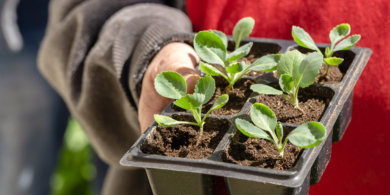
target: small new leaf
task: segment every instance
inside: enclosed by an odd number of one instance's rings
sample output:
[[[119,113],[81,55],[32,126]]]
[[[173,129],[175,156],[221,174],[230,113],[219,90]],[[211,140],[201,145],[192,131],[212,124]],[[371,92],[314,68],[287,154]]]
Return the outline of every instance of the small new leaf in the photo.
[[[278,121],[276,128],[276,133],[278,137],[278,140],[281,142],[279,143],[283,142],[281,141],[283,137],[283,125],[279,122]]]
[[[281,88],[284,92],[289,93],[292,91],[294,83],[292,77],[290,75],[284,74],[280,77],[279,82],[279,84]]]
[[[231,62],[239,59],[247,55],[248,55],[253,44],[254,43],[250,42],[240,47],[229,54],[228,53],[227,57],[226,61],[227,61]]]
[[[203,104],[207,103],[212,97],[214,95],[215,89],[215,80],[210,76],[205,76],[198,80],[195,86],[194,94],[195,93],[204,94],[205,96],[205,98],[203,102],[201,103]]]
[[[244,70],[245,66],[245,62],[238,62],[234,63],[230,65],[228,65],[230,66],[226,68],[226,71],[232,74],[235,74]]]
[[[336,66],[341,64],[344,60],[344,59],[336,57],[330,57],[328,58],[324,58],[324,60],[326,64]]]
[[[304,124],[303,124],[298,127],[291,132],[287,137],[286,139],[289,139],[290,142],[295,145],[302,148],[311,148],[319,145],[326,137],[326,132],[325,128],[321,123],[315,122],[309,122]]]
[[[214,64],[218,64],[224,67],[225,67],[226,52],[226,48],[223,42],[219,36],[211,32],[207,31],[201,31],[195,35],[194,42],[194,46],[195,50],[201,59],[209,63]]]
[[[181,124],[193,124],[191,125],[195,124],[196,126],[196,123],[193,123],[185,121],[178,121],[169,117],[161,115],[155,114],[154,117],[155,121],[160,125],[166,127],[171,127]]]
[[[347,50],[355,46],[360,39],[362,37],[359,35],[353,35],[345,39],[338,43],[334,49],[334,51]]]
[[[266,131],[270,132],[274,130],[276,126],[277,122],[276,116],[275,115],[271,109],[265,105],[260,103],[255,103],[252,107],[250,112],[251,118],[254,124],[258,127]]]
[[[292,31],[292,35],[294,39],[294,41],[300,45],[301,46],[310,49],[318,51],[319,50],[317,46],[315,44],[313,40],[309,34],[301,28],[296,26],[293,26]]]
[[[233,38],[236,44],[236,49],[238,48],[241,41],[246,38],[250,35],[253,29],[255,22],[253,18],[249,17],[244,17],[246,18],[242,18],[235,26],[233,30]]]
[[[209,64],[205,63],[204,63],[201,61],[199,65],[200,70],[208,75],[214,76],[223,75],[225,75],[222,72],[213,66]]]
[[[282,56],[282,54],[268,54],[270,55],[266,55],[258,59],[254,62],[248,67],[250,70],[266,72],[270,72],[276,70],[277,66],[278,63]]]
[[[175,99],[179,99],[184,96],[185,96],[187,91],[187,87],[185,79],[179,74],[175,72],[167,71],[168,72],[163,72],[157,75],[157,76],[154,83],[156,91],[162,96],[168,98]]]
[[[255,85],[251,85],[250,89],[255,92],[260,93],[258,94],[275,95],[279,95],[283,94],[283,91],[281,91],[267,85],[261,84],[253,84]]]
[[[205,99],[205,95],[203,94],[195,93],[193,94],[188,94],[185,96],[175,101],[174,104],[179,107],[188,110],[193,110],[193,109],[198,107],[203,104],[203,103]]]
[[[350,34],[350,25],[345,23],[346,24],[342,24],[338,25],[332,29],[329,35],[329,37],[331,41],[331,42],[334,46],[336,43],[344,38]]]
[[[215,101],[213,105],[210,109],[211,110],[213,110],[221,108],[228,102],[229,98],[230,97],[226,94],[222,94],[224,95],[219,96],[217,100]]]
[[[268,140],[272,142],[272,138],[265,132],[252,124],[250,122],[240,119],[236,119],[235,122],[237,128],[245,135],[249,137],[253,137],[260,138]]]

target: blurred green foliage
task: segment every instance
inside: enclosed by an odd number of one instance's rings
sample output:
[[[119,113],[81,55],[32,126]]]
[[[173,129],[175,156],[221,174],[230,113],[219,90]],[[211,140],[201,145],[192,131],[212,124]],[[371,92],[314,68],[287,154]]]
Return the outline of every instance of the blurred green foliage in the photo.
[[[92,182],[96,175],[96,169],[93,163],[93,152],[88,139],[78,122],[72,118],[70,118],[66,131],[64,135],[64,140],[62,148],[60,151],[57,167],[51,179],[51,195],[92,195],[96,194],[93,189]]]

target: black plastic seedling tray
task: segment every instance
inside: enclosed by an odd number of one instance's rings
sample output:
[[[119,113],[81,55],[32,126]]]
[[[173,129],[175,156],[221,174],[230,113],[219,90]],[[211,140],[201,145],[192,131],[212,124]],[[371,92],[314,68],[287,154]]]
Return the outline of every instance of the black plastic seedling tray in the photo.
[[[355,47],[347,51],[346,55],[355,55],[353,60],[341,82],[330,85],[313,84],[310,88],[330,96],[331,100],[320,121],[325,127],[327,131],[327,139],[317,147],[309,149],[305,149],[294,167],[284,171],[233,164],[222,161],[221,154],[229,144],[231,138],[237,131],[233,121],[237,118],[243,118],[250,120],[248,113],[251,107],[255,103],[257,94],[253,93],[239,113],[231,116],[208,116],[211,117],[230,120],[232,125],[212,154],[204,159],[189,159],[142,153],[140,149],[154,133],[157,123],[155,122],[147,129],[124,156],[120,162],[123,166],[145,167],[154,194],[200,194],[213,194],[212,175],[225,177],[229,193],[233,195],[257,194],[308,194],[310,185],[316,184],[320,179],[330,159],[332,143],[339,141],[343,135],[351,119],[353,90],[354,86],[368,61],[372,51],[367,48]],[[265,46],[278,46],[280,49],[279,53],[284,53],[291,49],[297,48],[296,43],[292,41],[256,38],[248,38],[243,42],[253,42],[256,49]],[[254,80],[258,83],[267,84],[274,82],[272,72],[256,77],[246,77]],[[168,116],[176,114],[189,115],[188,113],[173,111],[171,102],[161,114]],[[330,45],[324,44],[317,44],[321,49]],[[283,126],[297,127],[297,125],[287,124]]]

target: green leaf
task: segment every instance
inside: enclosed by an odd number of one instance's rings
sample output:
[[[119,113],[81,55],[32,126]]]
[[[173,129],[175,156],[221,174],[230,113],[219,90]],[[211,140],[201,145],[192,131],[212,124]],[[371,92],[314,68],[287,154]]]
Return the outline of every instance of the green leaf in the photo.
[[[282,76],[280,75],[286,74],[294,78],[294,71],[296,75],[299,70],[299,67],[302,61],[305,57],[304,55],[297,50],[293,50],[285,53],[280,59],[277,66],[277,75],[279,79]]]
[[[293,81],[292,77],[290,75],[284,74],[280,77],[279,82],[279,84],[281,88],[284,92],[289,93],[292,91],[294,82]]]
[[[155,114],[154,117],[155,121],[160,125],[166,127],[171,127],[181,124],[185,124],[196,125],[198,124],[190,122],[184,121],[178,121],[169,117],[161,115]]]
[[[222,72],[213,66],[209,64],[205,63],[204,63],[201,61],[199,65],[200,70],[208,75],[212,76],[225,75]]]
[[[227,57],[226,61],[227,61],[231,62],[239,59],[245,56],[249,53],[251,48],[253,44],[254,43],[250,42],[240,47],[234,51],[227,55]]]
[[[250,116],[254,124],[258,127],[271,133],[275,129],[277,122],[276,116],[275,115],[271,109],[265,105],[260,103],[255,103],[252,107],[250,112]]]
[[[226,35],[222,32],[217,30],[208,30],[211,32],[215,34],[219,37],[220,37],[220,38],[225,46],[226,49],[228,47],[228,43]]]
[[[286,139],[289,139],[290,142],[295,145],[302,148],[311,148],[319,145],[326,137],[326,130],[324,126],[320,123],[316,122],[309,122],[304,124],[303,124],[298,127],[291,132],[287,137]]]
[[[328,47],[327,47],[325,51],[325,56],[330,56],[330,51]]]
[[[276,133],[280,142],[281,143],[282,143],[283,133],[283,125],[279,122],[278,121],[276,128]]]
[[[183,96],[185,96],[187,91],[187,87],[185,79],[179,74],[176,72],[168,71],[158,74],[157,76],[154,83],[156,91],[162,96],[168,98],[175,99],[179,99]]]
[[[350,25],[345,23],[346,24],[342,24],[338,25],[332,29],[329,35],[330,40],[332,41],[330,42],[334,45],[339,41],[341,40],[350,34]]]
[[[353,35],[343,40],[339,43],[338,43],[334,49],[334,53],[336,51],[344,50],[347,50],[355,46],[360,39],[362,37],[359,35]]]
[[[244,17],[246,18],[243,18],[239,21],[238,21],[233,30],[233,38],[236,44],[236,48],[238,48],[239,45],[242,40],[248,37],[251,33],[253,29],[255,22],[253,18],[249,17]]]
[[[207,103],[212,97],[214,95],[215,89],[215,80],[210,76],[205,76],[198,80],[195,86],[194,94],[195,93],[204,94],[205,96],[205,98],[203,102],[201,103],[203,104]]]
[[[313,83],[319,73],[320,70],[322,65],[323,59],[323,55],[317,52],[314,52],[305,57],[300,66],[299,67],[299,76],[296,81],[296,83],[300,85],[299,86],[303,88],[307,87]]]
[[[236,119],[235,122],[237,128],[245,135],[249,137],[260,138],[268,140],[272,142],[273,142],[272,138],[265,132],[252,124],[249,122],[245,120],[240,119]]]
[[[230,97],[226,94],[222,94],[224,95],[219,96],[217,100],[215,101],[213,105],[210,109],[211,110],[213,110],[221,108],[228,102],[229,98]]]
[[[226,71],[232,74],[235,74],[242,71],[245,67],[245,62],[238,62],[234,63],[230,65],[228,65],[230,66],[226,68]]]
[[[294,41],[300,45],[300,46],[314,50],[319,50],[317,46],[315,44],[313,40],[310,35],[301,28],[296,26],[293,26],[292,31],[292,35],[294,39]]]
[[[195,93],[193,94],[189,94],[175,101],[174,104],[179,107],[187,110],[191,110],[195,108],[200,107],[203,103],[205,99],[205,95],[203,94]]]
[[[201,59],[209,63],[214,64],[218,64],[224,67],[225,67],[226,52],[226,48],[223,42],[219,36],[211,32],[207,31],[201,31],[195,35],[194,42],[194,46],[195,50]]]
[[[270,72],[276,70],[278,63],[280,60],[282,56],[282,54],[268,54],[270,55],[266,55],[258,59],[254,62],[248,67],[250,70],[266,72]]]
[[[341,58],[335,57],[330,57],[328,58],[324,58],[324,61],[327,62],[325,63],[329,65],[333,65],[335,66],[340,65],[343,61],[345,59]]]
[[[260,93],[258,94],[275,95],[279,95],[283,94],[283,91],[279,90],[276,89],[267,85],[261,84],[253,84],[255,85],[251,85],[250,89],[255,92]]]

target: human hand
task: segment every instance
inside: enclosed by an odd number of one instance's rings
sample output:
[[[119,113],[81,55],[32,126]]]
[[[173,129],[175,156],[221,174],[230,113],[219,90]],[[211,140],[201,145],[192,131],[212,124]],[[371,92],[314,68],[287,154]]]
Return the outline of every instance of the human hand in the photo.
[[[186,81],[187,85],[187,93],[193,93],[196,83],[201,77],[195,69],[195,66],[199,63],[200,59],[192,47],[184,43],[170,43],[162,48],[153,59],[148,68],[143,78],[142,89],[140,97],[138,112],[138,118],[140,123],[142,134],[147,129],[154,120],[154,114],[159,114],[169,103],[171,99],[163,97],[157,93],[154,87],[154,80],[158,74],[167,71],[175,71],[182,75]]]

